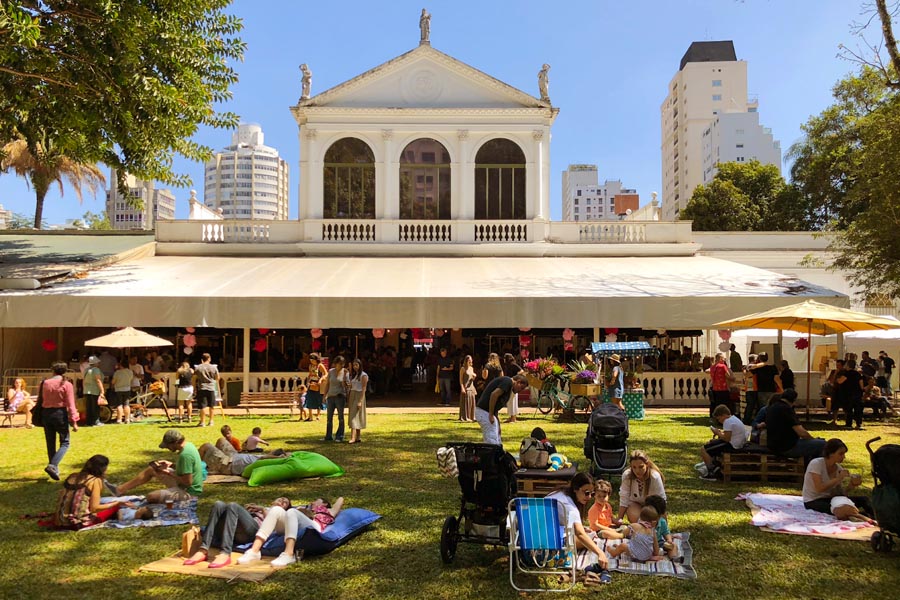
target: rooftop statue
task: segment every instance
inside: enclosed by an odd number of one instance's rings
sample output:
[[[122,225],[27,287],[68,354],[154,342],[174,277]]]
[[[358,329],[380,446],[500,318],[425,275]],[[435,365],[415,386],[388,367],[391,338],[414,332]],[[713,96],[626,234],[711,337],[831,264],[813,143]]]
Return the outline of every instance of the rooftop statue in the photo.
[[[430,45],[430,26],[431,16],[424,7],[421,13],[419,22],[420,32],[420,45],[425,44]]]
[[[300,100],[305,100],[310,98],[311,88],[312,74],[306,63],[299,66],[302,75],[301,82],[302,88]]]
[[[549,91],[549,76],[550,64],[544,64],[538,74],[538,82],[541,101],[550,102]]]

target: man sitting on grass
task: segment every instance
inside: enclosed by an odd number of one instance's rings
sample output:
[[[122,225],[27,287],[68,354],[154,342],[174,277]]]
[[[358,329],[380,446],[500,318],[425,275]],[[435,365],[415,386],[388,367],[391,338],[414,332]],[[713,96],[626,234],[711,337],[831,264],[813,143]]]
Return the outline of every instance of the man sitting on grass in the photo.
[[[222,436],[214,446],[210,443],[205,443],[200,446],[199,453],[202,459],[207,465],[209,473],[240,476],[248,465],[252,464],[261,459],[289,457],[290,453],[281,449],[277,449],[268,454],[236,452],[228,440]]]
[[[174,428],[166,432],[159,447],[175,452],[178,456],[175,463],[165,460],[152,461],[148,467],[142,470],[140,474],[131,480],[117,486],[105,482],[112,493],[117,496],[123,495],[128,491],[156,479],[165,485],[165,489],[154,491],[146,496],[149,503],[164,503],[187,500],[202,493],[204,476],[201,457],[195,445],[186,441],[183,434]]]

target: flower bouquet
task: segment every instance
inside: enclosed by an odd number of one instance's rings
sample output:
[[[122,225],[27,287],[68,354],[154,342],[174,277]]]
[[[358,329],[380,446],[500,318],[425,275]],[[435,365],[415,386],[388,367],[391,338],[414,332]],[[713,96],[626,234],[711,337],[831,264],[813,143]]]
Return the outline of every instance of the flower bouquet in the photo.
[[[536,359],[525,363],[523,367],[524,372],[531,386],[540,389],[543,385],[545,380],[552,377],[562,377],[565,373],[565,369],[557,363],[553,357]]]
[[[603,388],[597,382],[597,368],[594,364],[577,361],[573,361],[570,365],[571,371],[567,374],[569,379],[569,390],[570,394],[580,396],[599,396]]]

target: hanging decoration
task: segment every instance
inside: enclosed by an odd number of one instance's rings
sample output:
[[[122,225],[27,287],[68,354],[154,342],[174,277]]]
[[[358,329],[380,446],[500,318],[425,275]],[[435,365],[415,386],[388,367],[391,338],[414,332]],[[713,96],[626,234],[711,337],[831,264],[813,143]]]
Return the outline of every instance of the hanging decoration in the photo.
[[[569,351],[574,351],[574,345],[570,342],[566,342],[564,345],[564,350],[568,352]]]
[[[260,328],[257,330],[259,334],[265,336],[269,331],[269,329],[265,328]]]
[[[530,346],[532,341],[530,336],[526,335],[522,335],[520,336],[519,337],[519,345],[522,347],[528,347]]]
[[[254,351],[258,352],[262,352],[266,351],[267,347],[267,340],[263,338],[258,338],[260,339],[255,340],[253,347]]]
[[[183,348],[183,353],[186,355],[190,355],[194,352],[194,348],[192,347],[187,347],[187,346]]]
[[[803,350],[809,347],[810,343],[808,338],[798,338],[794,343],[796,349]]]
[[[562,333],[562,337],[564,341],[569,342],[574,338],[575,332],[570,328],[565,328]]]
[[[195,335],[189,333],[183,336],[182,342],[185,347],[192,347],[196,346],[196,339]]]
[[[45,351],[50,352],[57,350],[57,345],[55,341],[51,339],[46,339],[41,342],[42,347]]]
[[[662,328],[658,329],[657,330],[657,335],[660,336],[665,336],[666,334],[666,329]]]
[[[611,333],[607,335],[606,334],[605,341],[607,343],[613,343],[617,341],[617,336],[615,333]]]
[[[385,333],[385,329],[381,328],[375,328],[373,329],[372,330],[372,334],[375,339],[381,339],[384,337]]]
[[[619,330],[618,328],[607,328],[604,330],[607,335],[612,334],[617,334]]]
[[[718,346],[718,349],[722,352],[728,352],[730,349],[730,343],[726,341],[722,341]]]
[[[520,332],[527,333],[531,331],[531,328],[526,327],[524,328],[519,328],[519,330]]]
[[[520,349],[520,357],[526,360],[529,358],[530,354],[529,350],[525,348],[521,348],[523,349]]]
[[[193,327],[186,327],[185,330],[189,333],[193,333],[195,332],[195,328]]]
[[[729,341],[733,333],[729,330],[718,330],[718,335],[721,339],[725,341]]]
[[[311,347],[313,351],[318,351],[322,348],[322,344],[318,339],[314,339],[312,342]]]
[[[321,337],[323,334],[323,330],[318,328],[314,328],[310,330],[310,333],[313,339],[317,339]]]
[[[441,328],[435,328],[431,331],[433,331],[433,336],[436,337],[442,337],[444,334],[444,330]]]

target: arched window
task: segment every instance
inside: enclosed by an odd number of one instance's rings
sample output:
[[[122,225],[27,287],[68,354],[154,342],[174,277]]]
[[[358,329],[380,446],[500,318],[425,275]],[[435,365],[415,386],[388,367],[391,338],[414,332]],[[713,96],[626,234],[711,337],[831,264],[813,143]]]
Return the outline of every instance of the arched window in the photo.
[[[376,184],[374,154],[366,143],[356,138],[342,138],[331,145],[325,154],[324,165],[323,198],[323,217],[327,219],[347,218],[352,219],[375,219],[375,196]]]
[[[511,141],[499,138],[490,140],[481,147],[476,155],[475,163],[475,219],[526,219],[526,170],[524,153],[518,145]]]
[[[451,219],[451,170],[449,153],[441,143],[431,138],[420,138],[408,144],[404,149],[400,159],[399,206],[401,219]]]

